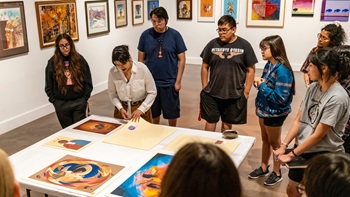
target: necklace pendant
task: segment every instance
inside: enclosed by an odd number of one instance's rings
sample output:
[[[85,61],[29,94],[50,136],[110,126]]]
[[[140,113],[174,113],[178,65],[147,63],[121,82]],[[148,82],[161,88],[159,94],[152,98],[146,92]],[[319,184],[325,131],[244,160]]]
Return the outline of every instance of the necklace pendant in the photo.
[[[162,54],[162,52],[160,50],[158,57],[159,59],[163,57]]]

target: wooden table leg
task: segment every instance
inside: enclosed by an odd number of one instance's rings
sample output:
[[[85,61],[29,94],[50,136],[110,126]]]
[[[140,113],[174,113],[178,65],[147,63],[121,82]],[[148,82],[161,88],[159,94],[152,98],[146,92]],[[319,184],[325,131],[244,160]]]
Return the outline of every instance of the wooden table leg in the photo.
[[[31,196],[30,193],[31,190],[30,189],[26,189],[26,193],[27,197],[30,197]]]

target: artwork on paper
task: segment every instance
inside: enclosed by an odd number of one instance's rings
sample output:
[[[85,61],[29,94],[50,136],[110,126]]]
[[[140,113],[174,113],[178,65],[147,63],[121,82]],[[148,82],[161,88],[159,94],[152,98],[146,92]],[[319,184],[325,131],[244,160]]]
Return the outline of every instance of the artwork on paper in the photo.
[[[158,153],[153,157],[145,164],[134,173],[111,193],[113,195],[128,197],[134,196],[141,197],[155,197],[159,196],[161,183],[164,175],[171,160],[173,156],[159,153]]]
[[[86,140],[80,139],[67,137],[63,136],[59,136],[43,144],[51,147],[63,149],[71,151],[79,151],[91,144],[93,142]]]
[[[213,8],[214,10],[214,1],[212,0],[201,0],[199,7],[200,5],[200,17],[213,17],[214,13]]]
[[[111,123],[112,122],[107,122],[96,120],[88,120],[80,125],[73,128],[74,129],[100,134],[101,134],[105,135],[109,133],[120,126],[121,126],[121,124]]]
[[[192,0],[177,0],[177,18],[180,19],[192,19]]]
[[[152,10],[158,7],[159,7],[159,0],[148,0],[148,4],[147,2],[148,6],[147,8],[148,10],[147,14],[148,16],[148,20],[149,20],[151,19],[150,14]]]
[[[115,0],[115,7],[116,27],[128,26],[127,25],[127,1],[125,0]]]
[[[292,16],[298,16],[313,17],[314,13],[314,10],[315,0],[293,0],[292,11]]]
[[[350,0],[323,0],[322,2],[321,17],[321,21],[348,21],[349,17],[350,1]]]
[[[145,150],[149,150],[151,149],[162,141],[177,129],[174,127],[167,127],[159,125],[152,124],[146,121],[142,118],[140,118],[139,122],[130,121],[124,126],[104,141],[104,142],[118,145],[128,147]]]
[[[92,194],[106,182],[122,170],[125,166],[121,166],[82,158],[70,155],[67,155],[29,177],[31,179],[55,185],[61,187],[72,189],[73,191],[84,192]]]
[[[87,34],[88,36],[100,34],[107,33],[110,31],[109,26],[109,13],[108,0],[100,0],[98,1],[86,1],[85,4],[86,19],[87,27]]]
[[[222,5],[223,6],[222,11],[222,15],[229,15],[233,17],[233,19],[234,17],[237,23],[238,15],[238,0],[223,0]]]
[[[143,0],[132,0],[132,24],[134,25],[138,25],[144,23],[144,9]]]
[[[202,137],[188,135],[184,134],[180,134],[172,141],[167,145],[164,148],[164,149],[174,151],[178,151],[180,148],[189,143],[195,142],[208,143],[216,145],[221,148],[229,155],[231,155],[238,146],[240,143],[240,142],[229,140],[218,139]]]
[[[285,7],[285,0],[247,0],[247,26],[271,27],[283,27],[284,23]]]

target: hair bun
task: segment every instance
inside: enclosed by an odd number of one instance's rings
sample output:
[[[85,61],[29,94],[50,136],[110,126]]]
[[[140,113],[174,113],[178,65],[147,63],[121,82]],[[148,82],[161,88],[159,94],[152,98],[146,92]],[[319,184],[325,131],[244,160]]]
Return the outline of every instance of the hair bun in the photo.
[[[337,26],[335,27],[339,27],[341,25],[340,22],[341,21],[334,21],[333,24]]]

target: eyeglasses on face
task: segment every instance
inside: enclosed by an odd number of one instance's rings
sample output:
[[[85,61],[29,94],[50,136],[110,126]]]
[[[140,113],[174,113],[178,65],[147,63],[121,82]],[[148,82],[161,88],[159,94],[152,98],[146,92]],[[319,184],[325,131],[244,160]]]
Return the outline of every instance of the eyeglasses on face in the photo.
[[[220,33],[220,32],[225,34],[230,30],[233,28],[219,28],[215,30],[219,33]]]
[[[266,47],[261,47],[260,50],[265,52],[267,50],[271,48],[269,47],[268,47],[264,46]]]
[[[323,40],[321,41],[326,41],[330,39],[324,36],[319,33],[317,35],[317,38]]]
[[[156,19],[151,19],[151,21],[153,25],[156,24],[162,24],[165,20],[166,19],[162,19],[154,20]]]
[[[59,45],[59,48],[62,49],[67,49],[71,46],[70,45],[69,43],[65,43],[67,44],[62,45],[64,44]]]
[[[304,194],[305,192],[305,187],[301,184],[299,183],[296,187],[297,190],[299,194]]]

